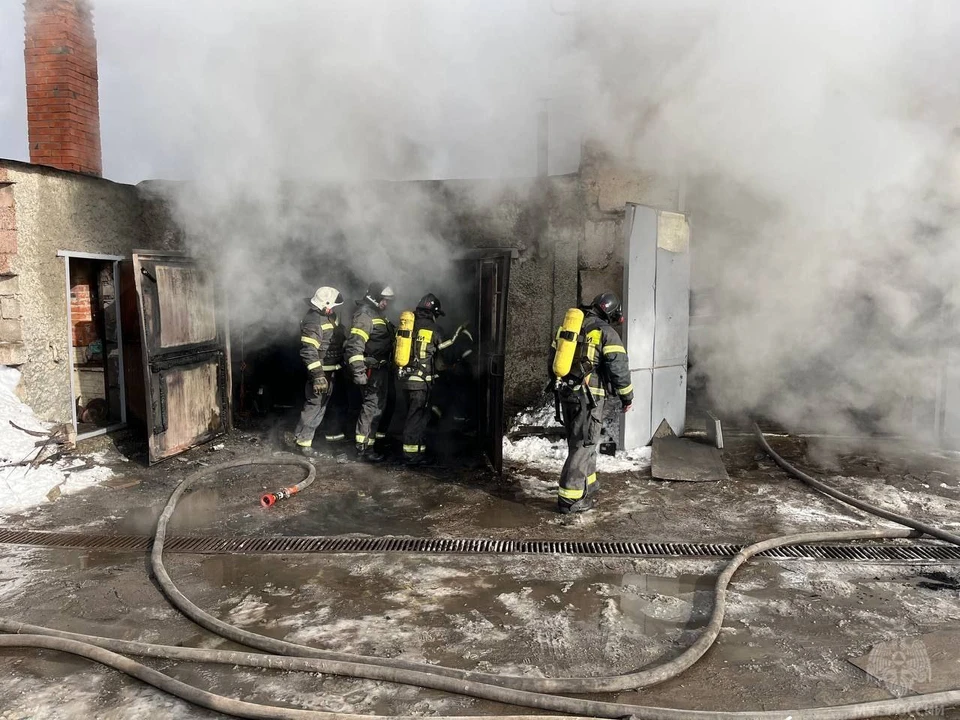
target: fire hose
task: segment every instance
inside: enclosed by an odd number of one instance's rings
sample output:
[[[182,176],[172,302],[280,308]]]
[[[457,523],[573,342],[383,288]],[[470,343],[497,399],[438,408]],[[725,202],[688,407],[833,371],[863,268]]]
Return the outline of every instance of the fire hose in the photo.
[[[166,530],[180,497],[197,481],[223,470],[251,465],[299,465],[308,469],[307,478],[296,486],[302,488],[312,483],[316,470],[307,460],[286,457],[235,461],[200,471],[185,479],[170,497],[158,521],[150,564],[164,593],[175,607],[200,625],[221,636],[271,654],[265,654],[176,647],[69,633],[0,619],[0,630],[11,634],[0,637],[0,647],[39,647],[72,653],[108,665],[195,704],[241,717],[270,718],[356,719],[371,717],[283,708],[244,702],[210,693],[181,682],[119,654],[124,653],[160,658],[323,673],[406,684],[461,694],[497,702],[583,716],[617,718],[629,716],[654,720],[699,720],[731,718],[750,720],[776,720],[790,714],[795,720],[843,720],[916,712],[960,704],[960,689],[881,701],[797,710],[730,713],[671,709],[580,699],[551,694],[557,684],[563,692],[610,692],[649,686],[676,677],[704,655],[719,635],[725,610],[727,588],[736,570],[755,554],[784,545],[814,542],[914,537],[928,528],[850,531],[799,534],[766,540],[743,549],[726,567],[716,582],[714,610],[700,637],[680,657],[654,668],[620,676],[593,678],[534,678],[492,675],[432,665],[328,651],[261,636],[220,621],[195,605],[178,590],[163,565],[162,554]],[[782,468],[785,462],[761,439],[762,444]]]

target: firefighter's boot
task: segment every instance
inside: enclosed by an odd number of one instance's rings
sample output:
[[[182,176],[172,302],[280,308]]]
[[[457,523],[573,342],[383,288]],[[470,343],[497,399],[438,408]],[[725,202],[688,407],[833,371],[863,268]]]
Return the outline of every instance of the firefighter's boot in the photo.
[[[595,503],[595,496],[586,496],[572,503],[562,500],[558,500],[558,511],[562,514],[570,514],[588,511],[594,507]]]

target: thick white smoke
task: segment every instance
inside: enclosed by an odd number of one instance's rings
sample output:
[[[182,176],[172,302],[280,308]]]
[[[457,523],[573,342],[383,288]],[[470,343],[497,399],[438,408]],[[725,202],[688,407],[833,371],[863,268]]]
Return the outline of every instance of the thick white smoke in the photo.
[[[868,421],[874,427],[903,430],[922,399],[934,397],[944,350],[957,345],[956,316],[949,311],[960,270],[960,240],[958,236],[960,88],[952,73],[960,63],[960,7],[951,2],[681,2],[665,3],[606,2],[594,4],[583,14],[578,59],[588,69],[582,91],[593,98],[590,129],[613,153],[657,172],[687,178],[686,198],[694,229],[694,282],[715,320],[692,334],[694,375],[708,379],[712,395],[721,407],[757,410],[797,425],[838,428]]]
[[[441,278],[449,264],[449,210],[422,186],[358,185],[334,189],[321,183],[435,177],[532,175],[535,170],[535,113],[550,96],[554,171],[574,170],[581,131],[622,161],[665,176],[686,178],[686,209],[693,216],[694,289],[707,299],[717,321],[692,336],[695,378],[705,378],[719,407],[758,410],[798,425],[844,424],[863,411],[883,427],[901,427],[910,412],[911,398],[932,396],[944,347],[955,345],[949,308],[960,267],[955,211],[960,191],[956,129],[960,115],[960,7],[950,0],[908,3],[891,0],[848,0],[841,2],[554,0],[453,3],[437,0],[326,2],[310,0],[97,0],[102,53],[125,61],[103,71],[142,79],[142,88],[127,99],[127,118],[144,132],[104,147],[128,150],[147,139],[165,149],[170,173],[192,181],[179,206],[188,230],[219,257],[245,314],[279,312],[283,297],[304,295],[317,276],[305,270],[299,250],[322,248],[344,262],[358,280],[374,277],[426,291],[425,278]]]
[[[149,173],[190,181],[171,190],[193,253],[214,258],[229,287],[231,311],[242,321],[261,327],[281,326],[286,334],[303,310],[302,300],[319,284],[338,284],[353,301],[372,279],[390,283],[407,306],[428,291],[453,294],[458,290],[451,267],[456,239],[451,209],[430,185],[380,181],[461,177],[532,176],[536,171],[537,111],[552,85],[549,61],[573,32],[566,22],[561,33],[539,31],[543,21],[558,20],[545,3],[516,4],[507,0],[469,5],[432,0],[337,2],[309,0],[98,0],[97,20],[104,80],[132,89],[117,108],[139,132],[105,125],[107,170],[112,162],[129,166],[126,156],[144,157],[139,147],[145,140],[163,148]],[[579,147],[576,140],[555,156],[557,169],[576,170]],[[577,133],[559,124],[558,137]]]

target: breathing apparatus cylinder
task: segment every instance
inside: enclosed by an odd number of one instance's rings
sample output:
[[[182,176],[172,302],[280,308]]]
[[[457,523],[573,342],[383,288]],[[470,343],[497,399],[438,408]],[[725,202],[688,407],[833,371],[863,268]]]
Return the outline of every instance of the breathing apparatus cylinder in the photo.
[[[415,320],[415,314],[411,311],[407,310],[402,312],[400,316],[400,323],[396,335],[396,340],[394,352],[394,359],[395,363],[398,368],[403,368],[408,366],[410,359],[412,347],[412,338]]]
[[[567,311],[556,340],[557,345],[552,368],[554,374],[558,380],[567,376],[571,371],[578,347],[578,342],[584,319],[584,314],[579,308],[572,308]]]

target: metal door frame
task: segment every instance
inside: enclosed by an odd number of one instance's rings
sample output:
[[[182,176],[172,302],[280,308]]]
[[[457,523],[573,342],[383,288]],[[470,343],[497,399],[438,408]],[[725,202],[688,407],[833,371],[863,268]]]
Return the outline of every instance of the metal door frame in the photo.
[[[507,328],[507,320],[511,261],[519,257],[517,248],[478,248],[462,254],[459,259],[476,261],[478,307],[476,320],[478,356],[484,357],[480,350],[484,330],[480,316],[481,312],[480,301],[483,296],[483,276],[482,267],[484,261],[497,261],[499,269],[501,263],[504,270],[503,287],[499,293],[502,297],[502,312],[499,317],[497,330],[500,340],[493,355],[502,358],[499,372],[495,373],[492,366],[483,369],[489,376],[499,378],[499,391],[495,403],[499,411],[499,416],[496,421],[501,431],[497,440],[500,448],[496,455],[499,460],[499,468],[492,457],[487,458],[497,473],[501,475],[503,471],[502,456],[502,445],[505,427],[504,407]],[[486,447],[481,450],[487,456]],[[486,407],[486,398],[484,398],[484,410]]]
[[[66,301],[67,352],[69,366],[70,389],[71,395],[70,399],[72,422],[77,441],[88,439],[124,428],[127,422],[127,415],[123,352],[122,320],[119,308],[120,297],[119,278],[119,262],[127,260],[124,256],[60,250],[56,256],[64,258]],[[115,302],[117,306],[116,328],[118,351],[118,381],[120,393],[120,403],[121,419],[119,423],[82,434],[78,433],[78,420],[76,410],[76,390],[74,382],[75,355],[72,339],[72,312],[70,298],[71,287],[70,278],[70,258],[76,259],[112,262],[113,268],[113,279]],[[106,381],[106,359],[105,355],[105,383]]]

